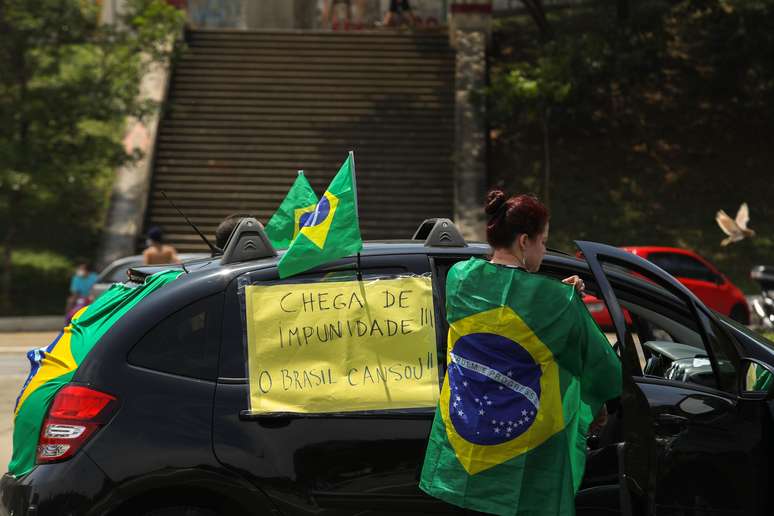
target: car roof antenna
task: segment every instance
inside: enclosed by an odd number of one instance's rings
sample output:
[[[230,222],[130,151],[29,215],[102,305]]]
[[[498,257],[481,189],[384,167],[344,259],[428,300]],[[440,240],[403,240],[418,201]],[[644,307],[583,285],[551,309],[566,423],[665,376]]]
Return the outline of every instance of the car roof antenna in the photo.
[[[204,234],[199,230],[197,226],[192,223],[188,218],[173,202],[167,195],[165,191],[161,191],[162,196],[167,200],[170,204],[185,220],[194,230],[204,242],[210,249],[212,254],[214,255],[223,253],[223,250],[219,248],[210,242]]]

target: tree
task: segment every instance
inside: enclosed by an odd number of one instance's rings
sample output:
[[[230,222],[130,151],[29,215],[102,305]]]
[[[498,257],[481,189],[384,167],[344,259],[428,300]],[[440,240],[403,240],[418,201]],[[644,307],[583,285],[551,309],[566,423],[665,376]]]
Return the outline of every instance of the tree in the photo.
[[[146,116],[154,106],[138,99],[140,79],[153,62],[171,57],[173,36],[179,33],[184,18],[181,13],[161,0],[128,0],[124,14],[115,25],[99,25],[97,3],[78,0],[0,0],[0,104],[0,224],[2,252],[2,276],[0,283],[0,309],[9,307],[12,271],[11,253],[22,232],[30,230],[41,214],[56,214],[56,219],[65,220],[69,217],[94,217],[89,213],[79,213],[79,204],[99,192],[94,186],[119,165],[139,156],[128,156],[121,145],[122,127],[127,116]],[[38,238],[54,237],[45,234],[45,230]],[[72,218],[73,227],[79,227]]]
[[[552,109],[563,104],[571,93],[572,87],[568,64],[560,59],[541,57],[536,64],[523,63],[512,66],[506,74],[497,76],[489,93],[490,98],[497,100],[501,107],[495,108],[497,112],[512,113],[516,110],[521,111],[519,119],[528,124],[539,123],[543,142],[543,200],[546,205],[550,205],[551,148],[550,121]]]

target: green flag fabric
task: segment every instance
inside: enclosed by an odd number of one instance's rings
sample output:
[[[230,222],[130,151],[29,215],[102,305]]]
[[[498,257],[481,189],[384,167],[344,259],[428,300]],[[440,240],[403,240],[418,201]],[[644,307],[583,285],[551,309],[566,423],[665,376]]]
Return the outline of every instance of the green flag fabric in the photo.
[[[264,228],[273,246],[277,249],[287,249],[291,242],[299,232],[307,217],[313,214],[318,201],[317,196],[301,170],[296,179],[278,209],[270,219]]]
[[[48,347],[28,351],[27,356],[31,364],[31,371],[22,388],[16,403],[14,420],[12,457],[8,467],[9,473],[18,477],[29,473],[35,466],[35,458],[38,438],[45,414],[58,391],[72,379],[82,361],[111,326],[133,307],[148,295],[174,280],[181,274],[181,270],[170,270],[157,273],[149,277],[144,284],[133,288],[123,284],[115,284],[91,304],[79,310],[69,323]]]
[[[355,181],[354,155],[350,153],[316,206],[313,214],[306,219],[298,234],[278,263],[279,277],[286,278],[333,260],[356,253],[362,249],[362,240],[359,225]]]
[[[584,473],[586,446],[585,433],[604,402],[621,394],[621,365],[605,335],[597,327],[575,289],[558,281],[520,269],[492,264],[476,257],[454,265],[448,273],[446,306],[449,326],[447,369],[421,475],[420,488],[429,494],[461,507],[492,514],[530,516],[574,515],[574,498]]]

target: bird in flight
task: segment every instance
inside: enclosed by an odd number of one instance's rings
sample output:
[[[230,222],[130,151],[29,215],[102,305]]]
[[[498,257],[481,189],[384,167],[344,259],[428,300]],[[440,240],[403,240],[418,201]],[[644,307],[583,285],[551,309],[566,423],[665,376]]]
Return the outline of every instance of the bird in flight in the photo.
[[[716,215],[716,221],[721,229],[728,237],[721,242],[721,246],[726,246],[732,243],[740,241],[745,238],[754,236],[755,232],[747,227],[749,220],[749,211],[747,203],[742,203],[739,208],[735,220],[728,216],[724,210],[719,210]]]

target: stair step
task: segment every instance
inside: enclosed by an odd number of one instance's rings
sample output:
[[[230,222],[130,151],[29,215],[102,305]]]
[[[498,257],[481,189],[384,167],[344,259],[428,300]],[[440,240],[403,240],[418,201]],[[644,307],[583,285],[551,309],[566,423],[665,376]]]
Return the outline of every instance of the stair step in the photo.
[[[280,74],[272,75],[255,75],[217,76],[197,71],[193,72],[179,71],[173,80],[175,85],[198,86],[202,88],[229,86],[270,85],[284,84],[289,79],[293,79],[289,86],[296,88],[308,87],[313,89],[317,86],[347,88],[354,87],[369,88],[373,91],[388,91],[392,88],[400,88],[408,90],[415,87],[422,88],[437,87],[435,88],[453,87],[453,76],[440,75],[432,78],[417,78],[398,75],[379,77],[362,77],[358,75],[347,77],[346,81],[342,81],[341,77],[335,74],[331,76],[315,76],[296,74],[291,77],[287,77]]]
[[[448,47],[438,46],[420,46],[410,43],[402,45],[391,45],[387,47],[377,47],[366,45],[293,45],[289,46],[277,44],[248,47],[242,46],[229,46],[225,47],[209,46],[190,46],[182,51],[182,59],[186,59],[192,56],[196,59],[205,59],[218,60],[223,57],[233,60],[240,58],[247,60],[259,60],[265,57],[278,57],[300,59],[312,58],[335,59],[343,62],[353,58],[366,58],[373,62],[380,58],[399,59],[410,59],[414,58],[429,59],[438,58],[439,62],[446,60],[453,66],[454,60],[454,54]]]
[[[417,66],[423,66],[434,69],[440,68],[447,69],[453,69],[455,61],[452,54],[441,54],[429,55],[421,53],[393,53],[376,56],[369,52],[363,52],[352,55],[342,55],[334,51],[327,54],[312,51],[300,52],[294,52],[289,55],[269,52],[261,54],[232,54],[228,53],[212,54],[188,51],[178,60],[177,65],[184,69],[190,66],[218,67],[233,67],[242,68],[260,65],[275,66],[279,65],[300,67],[304,66],[327,66],[338,67],[343,65],[358,68],[365,71],[371,68],[387,68],[404,65]]]
[[[441,69],[437,70],[406,66],[366,70],[346,66],[334,67],[298,67],[278,65],[272,68],[265,67],[222,68],[185,66],[180,68],[178,80],[188,80],[195,82],[206,78],[209,81],[232,81],[244,83],[250,81],[265,80],[269,77],[275,81],[303,81],[307,83],[313,83],[317,81],[326,81],[346,87],[350,81],[357,84],[368,83],[378,85],[382,82],[395,82],[409,87],[416,84],[445,84],[449,77],[449,73]]]
[[[283,109],[311,109],[317,112],[328,112],[337,110],[332,99],[321,97],[314,99],[278,99],[274,98],[260,99],[245,99],[211,98],[205,99],[176,97],[171,100],[171,109],[206,108],[220,109],[225,108],[231,108],[235,109],[250,108],[257,110],[269,109],[273,112]],[[401,111],[430,110],[442,111],[445,103],[436,101],[423,101],[419,99],[394,101],[390,100],[380,102],[367,100],[353,100],[346,103],[347,111],[359,111],[363,109],[387,108],[391,111]]]
[[[356,128],[347,131],[325,132],[316,130],[268,128],[260,127],[253,128],[231,127],[223,127],[176,125],[166,123],[161,126],[160,135],[160,141],[209,141],[214,142],[222,140],[234,142],[250,141],[277,142],[303,138],[303,141],[311,144],[327,142],[334,144],[360,140],[364,142],[371,141],[382,142],[386,138],[416,141],[446,141],[452,131],[444,131],[423,129],[413,130],[404,126],[399,126],[385,130],[364,133]]]
[[[236,95],[234,89],[228,90],[215,90],[199,88],[189,88],[181,86],[175,89],[174,100],[180,102],[202,101],[207,102],[229,101],[236,102],[285,101],[304,102],[313,101],[329,105],[339,102],[359,102],[382,103],[387,102],[400,103],[423,102],[446,105],[453,100],[451,89],[434,90],[429,88],[418,91],[407,91],[399,89],[395,92],[384,93],[379,91],[343,91],[339,88],[328,88],[326,92],[316,88],[296,88],[292,90],[279,88],[274,91],[252,88],[245,88]]]
[[[377,124],[369,124],[364,121],[352,127],[338,126],[334,133],[330,124],[323,122],[311,120],[282,120],[258,119],[250,121],[200,119],[193,118],[189,119],[181,118],[179,119],[162,119],[161,124],[162,128],[166,127],[175,128],[209,128],[220,131],[233,130],[237,131],[254,130],[276,130],[299,131],[297,130],[323,131],[327,134],[348,134],[353,131],[362,132],[361,127],[372,126],[378,127],[381,133],[388,134],[394,132],[402,133],[407,130],[414,132],[423,132],[447,129],[453,129],[451,125],[441,126],[435,123],[422,124],[417,121],[407,125],[399,120],[393,120],[381,121]]]

